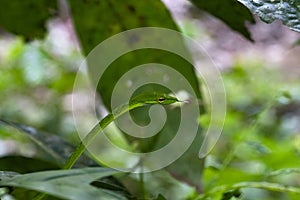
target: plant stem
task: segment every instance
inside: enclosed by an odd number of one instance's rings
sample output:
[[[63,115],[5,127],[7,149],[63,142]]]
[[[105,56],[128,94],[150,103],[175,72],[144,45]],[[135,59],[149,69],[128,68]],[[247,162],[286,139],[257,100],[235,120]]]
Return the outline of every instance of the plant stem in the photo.
[[[144,179],[144,173],[143,164],[143,160],[140,161],[141,172],[139,173],[140,189],[142,194],[142,198],[145,199],[146,199],[146,192],[144,182],[145,184]]]
[[[230,185],[223,185],[216,187],[205,194],[198,196],[199,197],[194,200],[200,200],[205,199],[209,196],[215,193],[225,192],[225,191],[238,189],[245,188],[255,188],[269,190],[279,192],[289,192],[293,193],[300,194],[300,188],[291,186],[288,186],[276,183],[264,182],[241,182],[236,184]]]

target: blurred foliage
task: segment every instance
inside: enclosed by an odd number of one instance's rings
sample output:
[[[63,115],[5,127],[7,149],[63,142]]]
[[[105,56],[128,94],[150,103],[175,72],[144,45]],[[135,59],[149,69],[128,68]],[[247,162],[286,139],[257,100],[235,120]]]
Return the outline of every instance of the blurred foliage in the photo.
[[[24,124],[29,124],[37,128],[48,132],[64,134],[68,139],[74,139],[69,136],[74,133],[74,127],[72,124],[72,117],[71,113],[68,109],[72,105],[63,106],[68,94],[72,92],[73,82],[75,78],[77,70],[75,66],[81,59],[80,54],[74,49],[68,52],[68,55],[60,55],[52,51],[50,39],[44,42],[40,41],[35,41],[26,45],[21,38],[4,38],[1,41],[1,51],[4,52],[1,56],[0,65],[1,70],[0,77],[0,91],[1,95],[0,110],[0,117],[12,121],[18,122]]]
[[[290,28],[295,31],[300,32],[300,1],[298,0],[255,0],[257,1],[251,0],[237,0],[242,3],[247,7],[248,7],[253,14],[257,14],[263,21],[267,23],[271,23],[275,20],[281,20],[284,24]]]
[[[7,186],[19,186],[0,188],[0,197],[4,199],[16,197],[31,199],[38,193],[31,190],[41,190],[60,197],[74,196],[79,199],[85,198],[85,189],[101,195],[109,190],[109,195],[133,199],[131,195],[143,196],[145,192],[153,199],[259,199],[299,199],[300,129],[300,97],[299,80],[286,80],[279,71],[264,67],[265,63],[253,58],[249,60],[237,60],[233,67],[222,73],[227,91],[228,110],[223,134],[213,152],[205,159],[205,167],[203,175],[197,161],[185,161],[185,168],[180,164],[177,171],[189,174],[182,178],[176,179],[165,171],[161,171],[144,175],[145,183],[141,183],[141,178],[133,174],[123,174],[114,178],[108,177],[110,181],[117,179],[125,186],[104,183],[84,171],[47,171],[29,174],[28,172],[53,169],[59,165],[52,151],[59,156],[65,156],[63,151],[69,148],[69,144],[58,141],[50,142],[46,139],[52,136],[36,130],[41,130],[60,135],[72,144],[77,140],[72,119],[70,97],[78,65],[82,58],[74,44],[65,49],[69,45],[66,38],[55,37],[55,41],[51,40],[51,30],[44,40],[36,40],[26,43],[24,42],[45,35],[46,22],[51,15],[56,15],[56,1],[29,1],[19,2],[6,0],[0,2],[0,25],[5,30],[20,36],[0,35],[0,118],[19,123],[15,124],[0,123],[0,170],[1,184]],[[157,26],[178,29],[165,6],[159,1],[144,2],[118,1],[70,1],[70,6],[83,50],[87,54],[94,46],[108,37],[123,30],[143,26]],[[192,0],[196,6],[217,16],[234,29],[249,37],[243,23],[246,19],[252,21],[248,11],[235,1],[214,1],[208,2]],[[269,18],[260,17],[269,22],[279,18],[292,28],[298,31],[299,19],[299,1],[265,1],[269,4],[258,9],[250,6],[261,6],[261,1],[252,1],[251,5],[240,0],[254,12],[260,11]],[[186,184],[193,185],[190,176],[200,181],[202,185],[197,189],[204,191],[200,195],[195,188]],[[19,124],[26,124],[33,126],[39,137],[31,137],[32,132]],[[109,71],[104,82],[109,88],[113,85],[110,81],[114,73]],[[190,65],[188,75],[195,85],[198,81]],[[200,122],[203,127],[208,126],[209,120],[205,115],[200,118]],[[140,63],[133,56],[118,62]],[[102,174],[102,168],[94,168],[99,170],[100,177],[112,174],[109,173]],[[182,62],[169,58],[171,65]],[[152,55],[160,62],[160,52]],[[199,173],[194,175],[192,168],[199,168]],[[108,106],[110,96],[108,92],[105,102]],[[19,175],[7,171],[13,171],[27,174]],[[77,188],[81,181],[85,181],[82,187]],[[37,15],[28,16],[28,10]],[[144,51],[136,54],[147,55]],[[61,184],[57,188],[56,181]],[[48,20],[48,29],[51,24]],[[200,173],[202,179],[197,177]],[[36,145],[36,140],[41,146]]]
[[[214,190],[218,186],[234,184],[239,182],[250,181],[278,183],[284,187],[288,185],[293,186],[299,186],[300,175],[296,169],[300,166],[299,141],[300,126],[296,121],[300,121],[300,93],[298,80],[286,80],[275,70],[261,67],[262,63],[248,60],[245,62],[237,62],[233,68],[223,73],[223,78],[227,91],[228,107],[226,121],[224,126],[223,133],[212,153],[206,160],[206,168],[204,171],[204,186],[206,191]],[[299,199],[299,193],[295,197],[292,193],[278,192],[271,192],[267,190],[257,189],[242,189],[241,192],[242,199],[272,199],[276,196],[281,199]],[[283,173],[277,176],[271,176],[273,170],[286,169]],[[281,191],[277,188],[271,188],[275,191]],[[251,188],[250,184],[244,184]]]
[[[228,110],[224,130],[222,136],[211,155],[206,159],[202,183],[207,198],[220,199],[232,198],[239,199],[272,199],[279,197],[283,199],[298,199],[300,195],[280,189],[284,186],[299,187],[300,142],[299,109],[300,99],[299,80],[286,80],[278,70],[262,67],[264,63],[258,59],[251,58],[250,60],[237,60],[233,68],[223,71],[223,79],[227,90]],[[66,84],[66,89],[57,89],[49,80],[58,80],[42,73],[36,75],[37,82],[27,81],[21,59],[24,49],[33,45],[23,43],[17,38],[12,41],[2,60],[1,75],[1,117],[15,121],[19,121],[47,130],[48,118],[40,118],[36,121],[30,121],[36,114],[36,107],[20,106],[14,102],[29,99],[33,105],[39,105],[41,99],[32,97],[33,92],[54,93],[52,102],[43,105],[42,109],[46,116],[52,112],[57,112],[62,125],[51,122],[52,129],[70,130],[60,126],[65,126],[64,119],[70,116],[63,111],[67,105],[60,102],[58,111],[52,108],[55,98],[63,99],[70,91],[67,86],[72,84],[73,78],[69,79],[57,78],[64,81],[61,85]],[[48,155],[43,160],[43,155],[37,158],[30,152],[28,147],[32,145],[28,138],[21,136],[2,124],[0,133],[2,141],[19,141],[19,147],[24,147],[27,152],[20,149],[22,157],[4,153],[0,162],[1,170],[12,170],[22,172],[27,172],[55,168],[54,162],[49,163]],[[186,185],[161,172],[147,176],[146,190],[154,198],[161,194],[168,199],[180,195],[185,199],[201,199],[196,192]],[[133,189],[139,185],[139,178],[134,177],[118,177],[132,194],[139,195],[139,188]],[[66,65],[53,65],[53,71],[60,70],[64,73],[73,73],[73,68]],[[244,183],[243,187],[238,192],[231,187],[240,183]],[[201,125],[206,126],[205,115],[201,120]],[[52,57],[54,63],[59,62],[60,58]],[[19,162],[23,163],[23,167],[16,168]],[[33,166],[33,162],[35,167],[30,169],[25,165]],[[27,110],[26,115],[19,110]],[[269,183],[281,185],[275,187]],[[69,62],[74,62],[72,55]],[[32,62],[36,59],[40,57],[33,57]],[[37,194],[32,192],[25,195]],[[267,181],[268,185],[261,184]],[[215,191],[212,195],[211,191]]]

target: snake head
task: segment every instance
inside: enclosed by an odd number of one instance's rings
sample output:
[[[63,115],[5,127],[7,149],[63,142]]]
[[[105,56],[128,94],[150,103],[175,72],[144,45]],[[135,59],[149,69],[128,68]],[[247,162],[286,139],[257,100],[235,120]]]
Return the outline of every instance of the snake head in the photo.
[[[164,95],[159,96],[156,100],[157,102],[157,103],[165,105],[171,104],[177,102],[179,102],[179,100],[175,97],[164,94]]]

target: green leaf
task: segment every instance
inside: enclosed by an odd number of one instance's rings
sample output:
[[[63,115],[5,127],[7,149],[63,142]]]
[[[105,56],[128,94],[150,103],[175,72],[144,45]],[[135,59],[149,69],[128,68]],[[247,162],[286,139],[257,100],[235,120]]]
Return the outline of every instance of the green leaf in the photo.
[[[254,23],[255,22],[253,17],[247,8],[240,3],[235,0],[212,0],[208,1],[204,0],[190,0],[194,5],[203,10],[206,11],[225,22],[229,27],[245,36],[247,39],[252,40],[250,34],[248,30],[245,26],[245,21],[250,21],[248,22]]]
[[[2,177],[2,180],[0,182],[0,186],[8,186],[25,188],[30,190],[34,190],[42,192],[58,197],[67,199],[78,200],[94,200],[95,198],[108,199],[125,199],[125,197],[107,190],[97,188],[90,185],[90,183],[95,179],[115,174],[117,171],[107,168],[81,168],[83,169],[61,170],[48,171],[40,172],[30,173],[22,175],[18,175],[11,177]]]
[[[298,0],[238,0],[250,9],[252,13],[258,15],[264,22],[268,23],[272,23],[276,19],[280,20],[287,26],[291,29],[295,31],[300,32],[300,1]]]
[[[144,1],[136,1],[132,0],[126,1],[118,1],[114,0],[102,1],[92,1],[79,0],[75,1],[69,1],[76,30],[82,46],[84,54],[87,54],[100,43],[106,39],[120,32],[139,27],[159,27],[168,28],[174,30],[178,30],[178,29],[170,14],[164,5],[160,0]],[[177,70],[185,76],[190,82],[196,93],[199,98],[201,97],[199,90],[197,78],[194,71],[193,66],[183,59],[170,53],[161,50],[147,49],[143,49],[143,50],[131,52],[122,56],[111,64],[99,82],[98,91],[101,95],[104,104],[110,111],[111,98],[112,92],[115,85],[122,75],[138,65],[149,63],[158,63],[167,65]],[[176,41],[176,45],[181,48],[186,45],[182,41]],[[93,77],[92,75],[93,81],[98,81],[99,77]],[[96,69],[90,69],[91,72]]]
[[[11,200],[15,200],[28,199],[33,200],[36,196],[40,194],[38,191],[30,190],[24,189],[26,188],[14,187],[15,188],[9,187],[10,189],[9,195],[14,199],[9,199]],[[45,200],[61,200],[63,199],[52,196],[48,196],[43,199]]]
[[[105,1],[95,0],[77,0],[75,1],[69,1],[76,30],[82,46],[84,54],[88,54],[96,45],[108,38],[120,32],[139,27],[151,26],[156,27],[161,27],[173,29],[177,29],[175,24],[167,9],[160,0],[144,1],[138,1],[130,0],[126,1],[110,0]]]
[[[62,153],[64,148],[66,148],[64,144],[60,143],[57,136],[53,135],[49,135],[44,133],[39,132],[35,129],[34,128],[6,121],[2,119],[0,119],[0,134],[4,135],[5,134],[9,136],[7,137],[16,137],[16,135],[22,136],[29,137],[38,148],[39,149],[33,157],[37,157],[38,158],[43,159],[52,163],[56,163],[57,165],[61,165],[63,164],[65,160],[64,155],[59,153]],[[24,157],[25,155],[20,154]],[[26,143],[28,142],[27,140]]]
[[[9,178],[13,177],[17,175],[19,175],[19,173],[12,171],[0,171],[0,180],[4,178]]]
[[[45,26],[46,22],[50,17],[54,15],[57,9],[56,0],[47,1],[49,0],[41,0],[37,1],[33,0],[26,0],[22,1],[14,0],[1,0],[0,5],[0,26],[6,30],[15,34],[23,35],[26,39],[30,39],[39,38],[43,37],[46,32]]]

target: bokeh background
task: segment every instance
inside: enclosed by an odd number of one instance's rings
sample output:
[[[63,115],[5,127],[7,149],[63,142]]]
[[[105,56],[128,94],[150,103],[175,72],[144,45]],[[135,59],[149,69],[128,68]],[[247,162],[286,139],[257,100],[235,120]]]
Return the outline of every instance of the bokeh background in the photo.
[[[227,27],[224,23],[205,12],[196,9],[186,2],[170,0],[164,0],[181,30],[186,34],[199,42],[206,50],[221,71],[227,95],[227,115],[223,133],[213,151],[206,159],[203,179],[204,189],[209,189],[218,185],[235,183],[240,181],[269,179],[293,186],[300,186],[300,175],[292,172],[281,175],[267,174],[271,171],[287,168],[300,168],[300,46],[300,34],[290,30],[279,21],[268,24],[262,22],[256,17],[256,24],[247,24],[254,41],[252,42]],[[6,120],[32,127],[40,131],[60,136],[70,143],[75,144],[79,141],[77,136],[72,114],[72,107],[71,96],[73,84],[78,68],[83,59],[70,16],[66,15],[51,19],[47,23],[47,36],[43,39],[28,42],[23,38],[1,30],[0,35],[0,118]],[[2,128],[0,132],[0,156],[21,155],[27,157],[33,157],[38,149],[30,143],[29,139],[20,134],[9,134]],[[259,189],[244,189],[243,199],[296,199],[300,197],[293,194],[270,192]],[[200,118],[202,126],[208,125],[208,120],[205,115]]]

